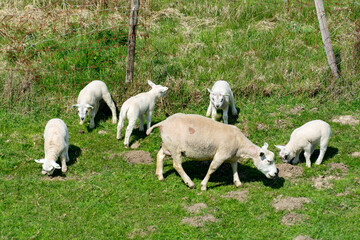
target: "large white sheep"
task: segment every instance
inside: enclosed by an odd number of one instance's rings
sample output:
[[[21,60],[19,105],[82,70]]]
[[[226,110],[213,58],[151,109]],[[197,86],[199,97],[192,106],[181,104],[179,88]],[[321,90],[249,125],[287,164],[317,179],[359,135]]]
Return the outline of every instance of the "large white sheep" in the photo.
[[[69,148],[69,135],[67,127],[65,123],[60,119],[56,118],[52,119],[46,124],[44,134],[44,147],[45,157],[44,159],[36,160],[35,161],[42,164],[42,174],[45,175],[45,174],[52,175],[55,169],[61,169],[64,174],[67,170],[66,162],[70,161],[69,160],[68,150]],[[60,157],[62,166],[61,166],[56,162]]]
[[[231,105],[231,111],[233,115],[237,115],[237,112],[234,101],[234,97],[229,84],[225,81],[221,80],[217,81],[216,81],[211,90],[207,89],[209,91],[210,95],[210,101],[209,106],[207,110],[206,116],[208,117],[211,115],[213,120],[217,119],[216,118],[217,113],[217,109],[222,109],[223,111],[223,122],[228,125],[228,113],[229,105]]]
[[[99,108],[100,100],[103,99],[111,110],[112,114],[112,124],[116,124],[117,121],[116,108],[107,87],[105,83],[99,80],[94,80],[87,85],[81,90],[77,99],[77,104],[72,105],[78,109],[78,114],[80,118],[80,124],[82,125],[88,113],[90,117],[90,128],[94,128],[95,124],[94,120]]]
[[[234,184],[238,187],[241,185],[237,170],[237,163],[240,158],[251,158],[258,169],[268,178],[274,178],[278,172],[274,160],[274,155],[271,151],[267,150],[268,144],[266,143],[261,148],[254,144],[242,134],[242,133],[237,127],[217,122],[203,116],[179,113],[171,116],[147,130],[146,134],[150,134],[153,129],[158,127],[162,140],[162,146],[157,155],[157,162],[156,175],[160,181],[164,180],[163,173],[163,162],[165,155],[171,155],[173,159],[173,166],[182,178],[186,185],[195,189],[195,185],[186,173],[182,167],[182,157],[187,157],[191,159],[203,161],[204,160],[212,160],[211,164],[205,177],[201,183],[201,190],[206,190],[207,184],[211,174],[224,162],[230,162],[232,167]]]
[[[319,165],[322,161],[324,156],[327,149],[328,142],[331,134],[331,130],[329,124],[321,120],[314,120],[309,122],[294,130],[290,136],[290,140],[285,146],[281,145],[275,145],[280,150],[279,154],[283,161],[289,163],[294,164],[298,162],[300,153],[304,150],[304,154],[306,161],[306,166],[311,168],[311,162],[310,158],[317,145],[320,143],[320,153],[315,163],[315,164]]]
[[[144,114],[146,115],[147,129],[149,129],[151,125],[151,119],[155,104],[156,99],[164,96],[168,88],[160,85],[157,85],[150,81],[147,82],[152,88],[150,91],[142,93],[132,97],[125,101],[121,108],[119,116],[119,122],[117,128],[117,139],[121,140],[121,131],[124,125],[124,122],[127,117],[128,121],[128,125],[126,131],[124,143],[125,147],[129,147],[129,140],[134,127],[138,118],[140,122],[139,129],[140,131],[144,131]]]

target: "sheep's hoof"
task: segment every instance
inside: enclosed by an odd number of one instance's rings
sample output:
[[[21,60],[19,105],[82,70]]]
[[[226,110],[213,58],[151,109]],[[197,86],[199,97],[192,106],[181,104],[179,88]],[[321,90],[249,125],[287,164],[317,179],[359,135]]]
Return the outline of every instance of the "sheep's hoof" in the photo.
[[[117,119],[113,119],[112,122],[112,124],[116,124],[117,123]]]
[[[201,191],[206,191],[207,189],[207,187],[205,186],[201,186]]]
[[[128,144],[124,144],[125,149],[126,148],[129,148],[129,145]]]
[[[238,181],[234,182],[234,185],[239,188],[240,186],[241,188],[242,184],[241,182],[236,182]]]
[[[163,175],[155,175],[157,176],[159,181],[164,181],[164,179]]]

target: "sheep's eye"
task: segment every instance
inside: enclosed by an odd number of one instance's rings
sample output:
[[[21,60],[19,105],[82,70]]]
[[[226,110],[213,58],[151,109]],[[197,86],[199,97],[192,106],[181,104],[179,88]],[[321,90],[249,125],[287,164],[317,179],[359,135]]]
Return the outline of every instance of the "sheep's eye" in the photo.
[[[284,158],[286,160],[288,160],[289,155],[285,155]]]

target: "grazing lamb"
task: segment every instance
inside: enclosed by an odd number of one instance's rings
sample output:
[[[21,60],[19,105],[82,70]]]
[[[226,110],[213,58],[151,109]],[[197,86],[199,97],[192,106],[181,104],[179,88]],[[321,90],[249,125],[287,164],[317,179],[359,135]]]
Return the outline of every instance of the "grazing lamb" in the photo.
[[[66,164],[69,160],[68,152],[69,146],[68,142],[69,140],[69,135],[67,127],[65,123],[60,119],[56,118],[50,120],[46,125],[44,135],[44,143],[45,159],[35,160],[37,163],[41,163],[43,168],[42,173],[43,175],[47,174],[52,175],[55,169],[61,169],[64,174],[67,170],[67,166]],[[57,163],[55,163],[60,157],[62,166]]]
[[[111,110],[112,114],[112,122],[114,125],[117,121],[116,108],[106,85],[104,82],[97,80],[91,82],[87,85],[81,90],[77,99],[77,103],[71,107],[76,107],[78,110],[78,114],[80,118],[80,125],[82,125],[88,113],[90,117],[90,128],[94,128],[95,124],[94,120],[99,108],[99,103],[102,98],[104,100]]]
[[[283,161],[289,163],[294,164],[298,162],[300,153],[304,150],[304,154],[306,161],[306,166],[311,168],[311,162],[310,158],[317,145],[320,143],[320,153],[315,163],[315,164],[319,165],[322,161],[324,156],[327,149],[328,142],[331,134],[331,130],[329,124],[321,120],[313,120],[305,124],[298,128],[293,131],[290,137],[290,141],[284,146],[280,145],[275,146],[280,150],[279,154]]]
[[[222,109],[223,111],[223,122],[228,125],[228,115],[229,103],[231,106],[231,110],[233,115],[237,115],[237,111],[235,106],[233,94],[229,85],[226,81],[221,80],[216,82],[215,83],[211,90],[207,89],[210,93],[210,101],[209,106],[207,110],[206,116],[209,117],[211,113],[211,115],[213,120],[215,120],[216,119],[217,109]]]
[[[124,125],[124,122],[127,117],[128,121],[128,125],[126,131],[124,143],[126,149],[129,145],[129,139],[138,118],[140,122],[139,129],[140,131],[144,131],[144,114],[146,114],[147,128],[148,130],[151,125],[151,119],[155,104],[156,99],[164,96],[168,88],[160,85],[157,85],[150,81],[147,82],[152,88],[150,91],[142,93],[132,97],[125,101],[121,108],[119,116],[119,122],[117,128],[117,139],[121,140],[121,131]]]
[[[274,160],[274,155],[271,151],[267,150],[268,144],[266,143],[261,148],[254,144],[242,134],[242,133],[237,127],[217,122],[205,117],[197,115],[177,113],[169,117],[165,120],[151,127],[146,133],[149,135],[153,129],[158,127],[162,140],[162,146],[157,155],[157,162],[156,175],[160,181],[164,180],[163,173],[163,161],[166,154],[173,157],[173,166],[182,178],[186,185],[195,189],[195,185],[186,173],[182,167],[182,157],[188,157],[188,158],[201,161],[206,160],[212,160],[211,164],[205,177],[201,183],[201,191],[206,190],[208,181],[212,173],[224,162],[230,162],[232,167],[234,184],[238,187],[241,185],[237,170],[237,163],[240,158],[251,158],[258,169],[265,174],[266,178],[274,178],[278,172]]]

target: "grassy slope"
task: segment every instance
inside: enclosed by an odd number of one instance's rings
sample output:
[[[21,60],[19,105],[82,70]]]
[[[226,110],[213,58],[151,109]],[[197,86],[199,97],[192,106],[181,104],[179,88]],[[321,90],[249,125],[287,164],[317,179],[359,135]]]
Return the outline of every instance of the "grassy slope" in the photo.
[[[116,127],[103,116],[95,130],[88,133],[86,126],[78,126],[78,116],[67,107],[75,100],[78,89],[95,76],[116,83],[111,77],[124,79],[116,61],[110,63],[111,54],[122,54],[121,34],[114,30],[108,34],[119,41],[101,43],[102,48],[110,43],[113,51],[105,51],[96,56],[94,51],[79,50],[73,51],[74,41],[55,42],[50,45],[68,49],[66,59],[58,55],[66,53],[55,49],[52,54],[44,54],[40,62],[36,56],[32,61],[40,66],[51,66],[39,79],[49,92],[47,97],[42,86],[32,89],[34,95],[28,108],[22,110],[23,104],[12,104],[13,108],[0,109],[0,236],[5,239],[49,238],[54,239],[114,238],[189,239],[219,238],[236,239],[262,239],[266,238],[291,239],[299,235],[305,235],[319,239],[359,239],[359,174],[360,164],[357,158],[350,158],[349,153],[359,150],[360,127],[331,123],[333,116],[348,114],[360,119],[359,101],[338,100],[349,96],[342,91],[342,85],[354,92],[349,83],[355,81],[351,71],[344,71],[345,77],[332,89],[342,97],[329,95],[328,72],[314,17],[306,8],[299,10],[298,5],[283,8],[282,1],[272,1],[268,4],[241,3],[217,1],[200,1],[174,4],[167,1],[158,1],[150,4],[150,10],[144,11],[148,18],[150,40],[139,39],[139,46],[151,50],[142,57],[135,89],[125,90],[113,83],[109,87],[119,107],[123,99],[135,92],[147,89],[140,81],[149,77],[156,82],[168,85],[170,89],[162,104],[158,104],[154,122],[160,121],[170,114],[180,111],[205,115],[208,99],[205,89],[212,82],[221,78],[231,82],[236,96],[236,105],[241,111],[235,123],[254,143],[261,145],[266,140],[275,153],[274,144],[286,143],[293,128],[318,117],[330,123],[333,132],[327,157],[323,164],[307,169],[304,162],[299,164],[305,173],[295,181],[281,179],[269,181],[247,160],[239,169],[244,190],[248,191],[248,200],[244,202],[222,198],[225,193],[236,190],[232,183],[229,165],[214,174],[209,183],[209,191],[201,193],[199,189],[189,190],[175,172],[169,159],[165,163],[165,182],[159,182],[154,175],[155,165],[131,165],[116,155],[125,151],[121,142],[115,140]],[[32,160],[43,156],[43,129],[49,118],[63,118],[69,127],[72,161],[65,176],[52,179],[40,175],[40,166]],[[280,224],[287,211],[276,212],[271,205],[278,195],[297,197],[307,197],[313,201],[295,212],[306,216],[303,222],[290,227]],[[201,202],[209,206],[196,215],[213,214],[219,221],[197,228],[181,224],[182,218],[194,216],[183,208]],[[327,164],[335,162],[347,164],[349,171],[339,180],[332,180],[333,188],[320,190],[314,189],[312,177],[337,175]],[[84,56],[90,66],[106,61],[112,73],[110,77],[100,69],[71,72],[65,77],[52,73],[58,69],[68,69],[65,62],[83,64],[76,56]],[[158,131],[147,137],[135,130],[131,142],[139,140],[141,150],[149,151],[154,159],[160,143]],[[207,165],[187,160],[183,166],[198,187],[207,170]],[[347,47],[352,44],[344,39],[334,39],[334,46],[345,56],[350,56]],[[90,35],[82,40],[80,45],[95,44],[97,35]],[[350,21],[352,16],[342,12],[339,22]],[[340,34],[351,31],[352,25],[344,24],[345,28],[336,30]],[[290,110],[298,105],[305,109],[293,115]],[[46,45],[38,45],[39,50],[46,49]],[[313,93],[314,86],[318,87],[315,98]],[[78,129],[83,129],[86,134],[79,134]],[[347,195],[335,196],[346,191]],[[342,66],[350,66],[346,60]],[[98,134],[103,129],[107,134]]]

